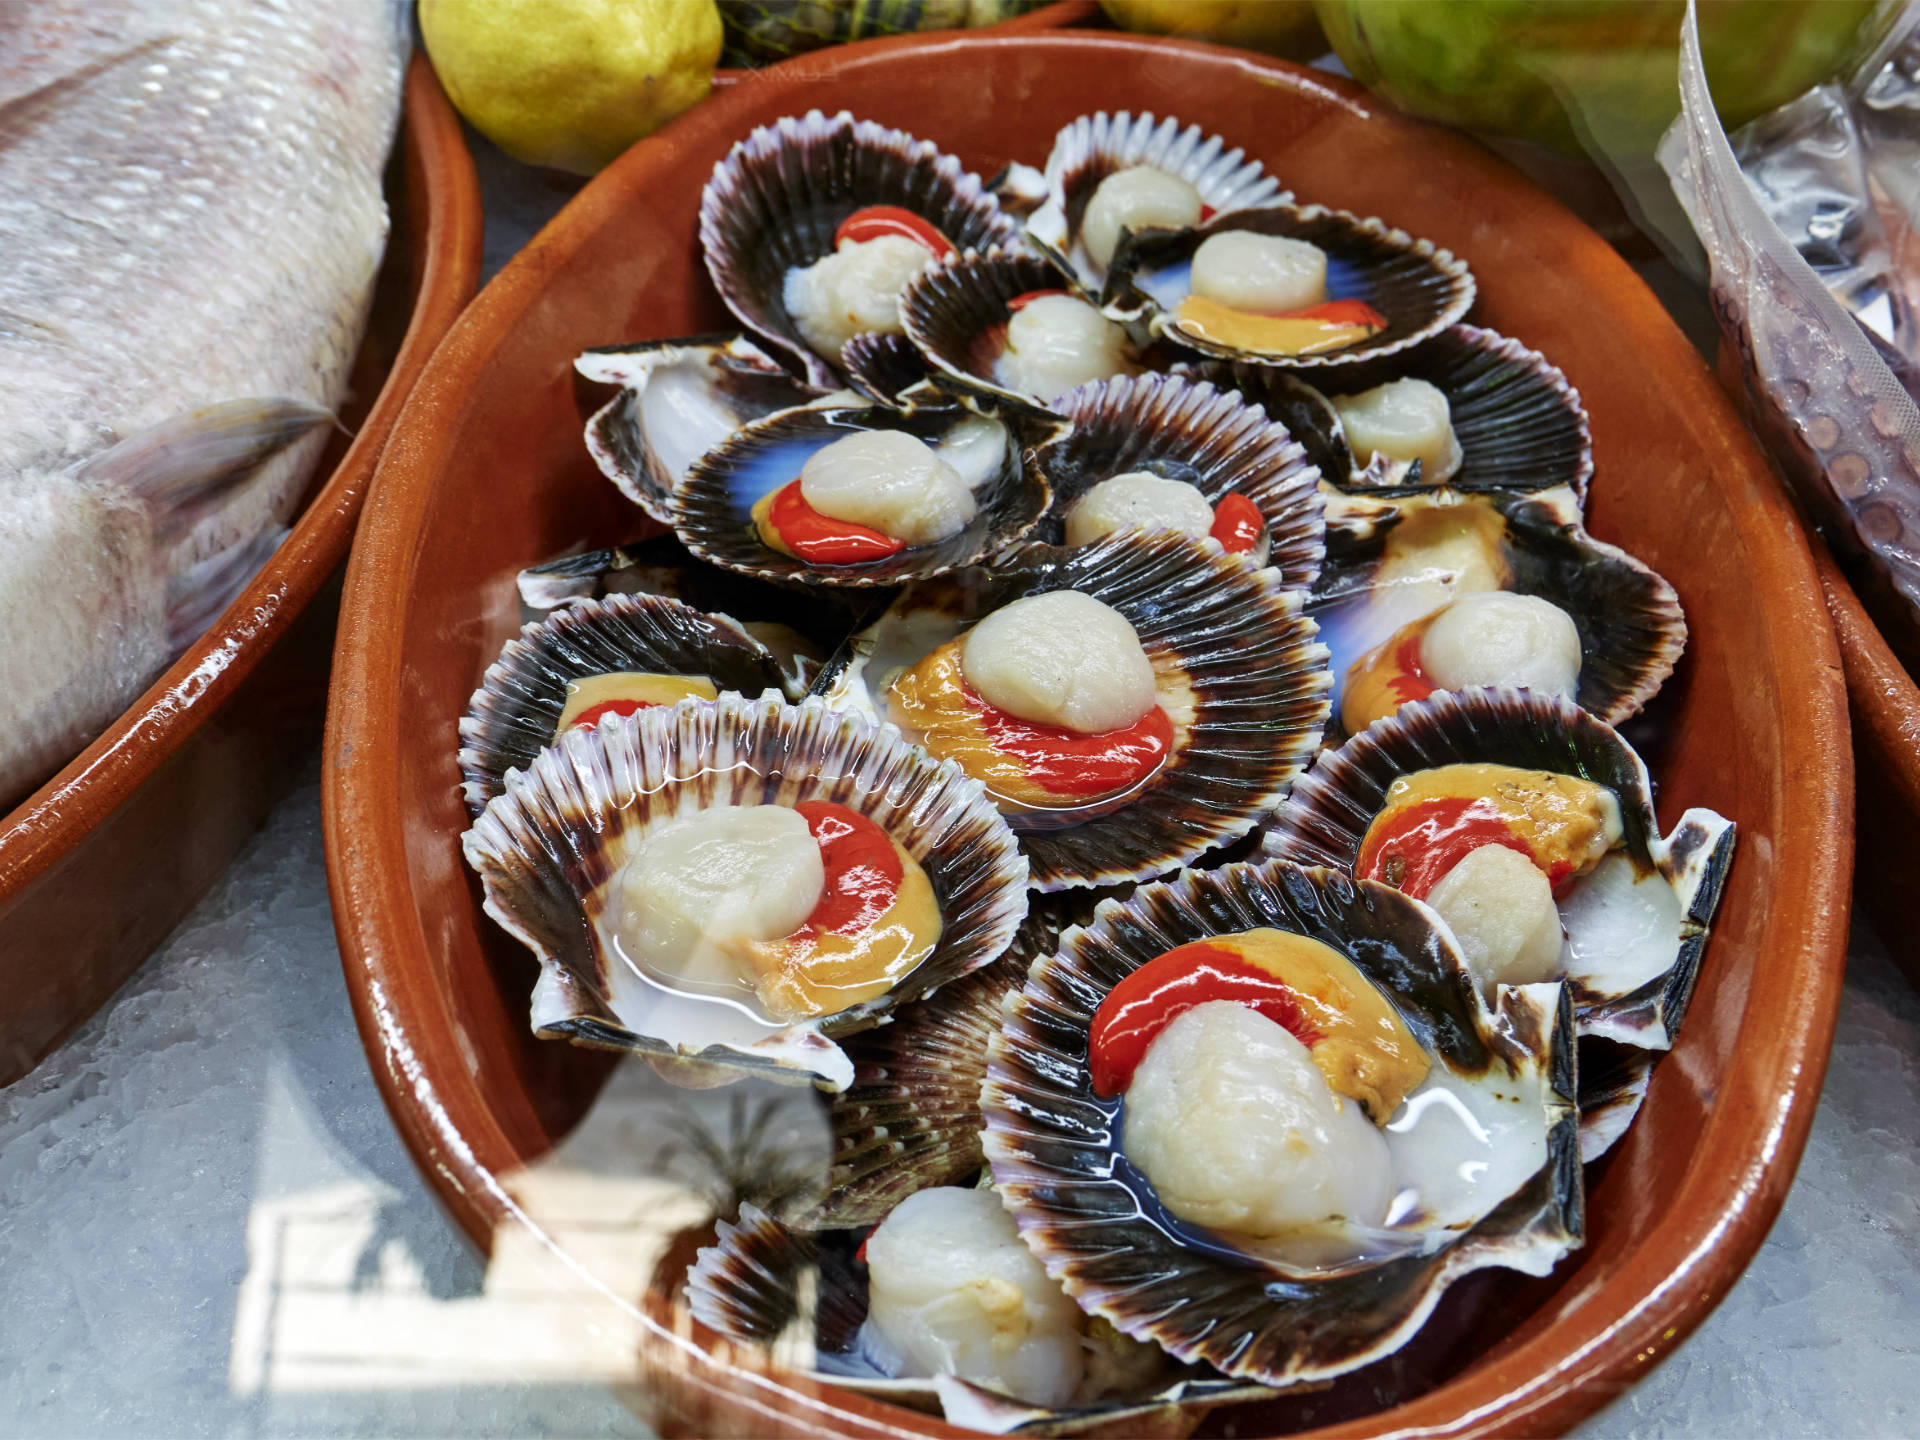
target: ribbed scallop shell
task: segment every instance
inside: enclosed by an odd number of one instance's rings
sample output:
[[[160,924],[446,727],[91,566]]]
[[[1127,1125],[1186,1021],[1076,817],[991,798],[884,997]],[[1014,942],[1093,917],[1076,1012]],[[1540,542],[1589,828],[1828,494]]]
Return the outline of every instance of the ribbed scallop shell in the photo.
[[[1037,291],[1063,290],[1091,300],[1071,279],[1065,279],[1048,261],[1020,252],[996,250],[954,258],[923,271],[903,292],[900,309],[907,336],[940,377],[937,383],[949,390],[986,395],[1017,404],[1046,406],[1046,399],[1012,389],[997,378],[996,362],[1005,350],[1010,300]]]
[[[897,1012],[892,1024],[846,1038],[842,1045],[854,1064],[854,1083],[830,1102],[834,1146],[826,1196],[780,1218],[797,1229],[852,1228],[877,1225],[905,1197],[927,1187],[969,1184],[984,1166],[979,1091],[985,1076],[988,1039],[998,1026],[1003,999],[1020,988],[1034,959],[1053,951],[1066,928],[1090,920],[1101,892],[1076,891],[1035,896],[1009,950],[992,964]]]
[[[939,1411],[950,1424],[990,1434],[1105,1436],[1130,1439],[1187,1436],[1211,1408],[1271,1394],[1265,1387],[1227,1380],[1202,1367],[1173,1367],[1143,1391],[1053,1411],[1031,1406],[950,1375],[931,1379],[886,1377],[861,1350],[859,1332],[867,1311],[867,1273],[855,1255],[865,1229],[812,1233],[791,1231],[748,1202],[735,1219],[717,1224],[715,1245],[701,1248],[687,1275],[687,1298],[694,1318],[731,1340],[770,1347],[776,1363],[850,1390],[923,1411]]]
[[[1378,220],[1324,207],[1279,204],[1217,216],[1192,230],[1130,232],[1123,236],[1102,294],[1102,307],[1114,319],[1143,322],[1150,333],[1182,348],[1221,359],[1324,372],[1408,351],[1461,319],[1473,302],[1476,286],[1468,267],[1448,251]],[[1387,329],[1343,349],[1288,357],[1238,350],[1191,334],[1177,323],[1174,307],[1187,292],[1185,269],[1201,242],[1224,231],[1246,231],[1312,242],[1328,254],[1329,299],[1362,299],[1388,321]]]
[[[1329,710],[1326,652],[1280,573],[1222,553],[1215,541],[1134,530],[1071,551],[1032,546],[994,565],[911,586],[877,623],[853,637],[816,681],[815,692],[837,706],[884,715],[884,691],[896,666],[910,665],[993,609],[1019,597],[1057,590],[1081,590],[1117,610],[1131,622],[1150,658],[1180,666],[1196,696],[1192,730],[1164,767],[1124,802],[1086,811],[1015,815],[1010,819],[1032,864],[1034,888],[1047,891],[1130,882],[1165,874],[1245,835],[1260,812],[1273,806],[1318,747]]]
[[[1283,586],[1307,590],[1318,578],[1326,548],[1318,472],[1286,429],[1235,394],[1171,375],[1150,374],[1089,383],[1061,398],[1056,407],[1071,421],[1071,431],[1039,448],[1035,457],[1053,492],[1052,502],[1034,537],[1056,545],[1064,539],[1066,514],[1093,486],[1119,473],[1140,470],[1194,483],[1211,504],[1233,491],[1252,501],[1266,520],[1269,541],[1264,563],[1280,571]]]
[[[978,783],[904,742],[895,731],[809,701],[796,708],[767,695],[753,702],[732,698],[649,709],[569,733],[508,782],[462,841],[467,860],[482,878],[488,913],[536,953],[542,971],[533,999],[532,1026],[543,1036],[846,1088],[853,1066],[832,1039],[883,1022],[898,1008],[994,961],[1010,944],[1026,908],[1027,865]],[[600,939],[610,886],[645,827],[685,810],[725,804],[795,803],[815,799],[846,804],[871,818],[924,867],[938,900],[944,928],[934,952],[886,995],[819,1019],[772,1028],[727,1005],[653,987],[628,974]],[[711,1038],[702,1047],[679,1042],[690,1020]]]
[[[507,770],[525,770],[555,738],[570,682],[610,673],[631,672],[708,677],[717,689],[753,698],[783,685],[776,657],[726,615],[711,615],[663,596],[624,595],[572,603],[539,621],[528,624],[487,671],[460,723],[463,794],[471,814],[476,818],[503,789]]]
[[[672,523],[682,543],[697,557],[736,572],[773,581],[832,587],[890,587],[982,561],[1027,535],[1045,511],[1049,497],[1045,481],[1025,453],[1043,435],[1033,418],[1015,412],[997,416],[1009,429],[1008,441],[997,476],[976,488],[977,514],[965,528],[947,539],[904,549],[883,559],[858,565],[818,566],[768,548],[753,528],[750,511],[759,498],[796,479],[809,455],[857,430],[896,429],[933,444],[952,427],[974,417],[965,406],[929,404],[904,411],[884,404],[861,408],[812,408],[789,410],[745,427],[694,463],[672,498]]]
[[[919,389],[928,378],[930,372],[927,360],[905,335],[870,332],[853,337],[842,347],[841,365],[853,390],[877,402],[909,410],[922,401]],[[938,399],[929,393],[926,400]]]
[[[1262,165],[1222,139],[1171,117],[1157,119],[1150,113],[1135,115],[1122,111],[1081,116],[1059,131],[1045,166],[1046,201],[1026,220],[1029,243],[1095,290],[1101,285],[1102,274],[1077,243],[1080,223],[1087,204],[1103,179],[1119,170],[1146,165],[1185,180],[1199,192],[1203,205],[1220,214],[1291,200],[1291,194]]]
[[[1329,483],[1348,492],[1391,493],[1408,484],[1431,488],[1432,477],[1411,478],[1408,466],[1378,459],[1366,467],[1357,463],[1326,394],[1352,395],[1394,379],[1411,378],[1431,382],[1447,396],[1454,431],[1462,453],[1462,468],[1441,483],[1464,492],[1503,490],[1534,492],[1568,485],[1582,504],[1594,469],[1588,418],[1578,394],[1558,368],[1516,340],[1479,327],[1457,323],[1411,351],[1381,362],[1357,364],[1318,379],[1319,388],[1272,366],[1208,361],[1191,366],[1193,373],[1224,388],[1234,388],[1290,429]]]
[[[855,628],[866,608],[848,603],[859,599],[859,592],[814,588],[802,591],[702,564],[693,558],[672,534],[657,534],[623,546],[566,557],[521,571],[516,580],[523,609],[539,613],[576,601],[631,594],[666,596],[708,613],[726,615],[772,653],[780,666],[782,688],[796,701],[806,693],[823,662]]]
[[[843,112],[829,118],[817,110],[756,129],[716,165],[701,197],[700,238],[707,269],[724,301],[745,326],[789,356],[813,384],[830,390],[838,383],[833,366],[807,346],[784,307],[785,275],[833,252],[836,227],[855,209],[880,204],[900,206],[930,221],[960,251],[1018,244],[1019,229],[977,177],[931,143]]]
[[[1067,933],[1059,953],[1036,963],[992,1044],[983,1102],[992,1175],[1030,1248],[1085,1309],[1185,1360],[1212,1364],[1231,1376],[1280,1386],[1341,1375],[1393,1352],[1410,1339],[1453,1279],[1492,1265],[1544,1276],[1581,1239],[1583,1218],[1571,1037],[1562,986],[1504,988],[1498,1014],[1489,1014],[1444,928],[1426,907],[1381,887],[1325,871],[1272,862],[1185,873],[1172,883],[1143,886],[1128,902],[1102,906],[1093,925]],[[1288,1275],[1216,1242],[1205,1244],[1162,1209],[1149,1184],[1119,1153],[1121,1102],[1095,1095],[1088,1066],[1088,1032],[1099,1003],[1127,974],[1180,944],[1263,926],[1306,935],[1338,950],[1387,995],[1436,1065],[1461,1085],[1498,1084],[1520,1096],[1527,1134],[1544,1138],[1546,1161],[1506,1199],[1462,1232],[1435,1232],[1433,1248],[1311,1279]]]
[[[1624,853],[1637,875],[1632,892],[1644,885],[1664,886],[1672,896],[1649,910],[1670,910],[1670,942],[1661,965],[1645,960],[1638,984],[1605,985],[1583,968],[1568,976],[1580,1032],[1647,1049],[1668,1049],[1687,1007],[1732,854],[1735,826],[1710,809],[1688,809],[1668,836],[1660,835],[1646,765],[1617,732],[1572,703],[1521,689],[1483,689],[1444,694],[1409,704],[1335,750],[1323,752],[1275,813],[1262,839],[1263,850],[1273,856],[1352,872],[1367,831],[1395,778],[1454,763],[1488,763],[1572,775],[1611,788],[1620,803]],[[1635,910],[1572,911],[1595,877],[1586,878],[1561,900],[1563,920],[1591,935],[1586,952],[1620,961],[1599,936]],[[1641,942],[1654,931],[1628,928],[1628,938]]]
[[[1485,507],[1502,517],[1502,555],[1511,572],[1510,590],[1547,599],[1570,615],[1583,650],[1577,697],[1581,706],[1608,723],[1619,723],[1639,712],[1661,688],[1684,652],[1688,630],[1676,591],[1665,579],[1625,551],[1592,537],[1582,525],[1578,500],[1567,488],[1531,494],[1503,490],[1466,494],[1444,487],[1392,498],[1326,496],[1327,556],[1308,606],[1331,652],[1336,722],[1349,667],[1400,628],[1434,609],[1409,586],[1377,586],[1375,581],[1393,525],[1420,510],[1452,506]]]
[[[668,496],[694,460],[749,421],[795,406],[818,402],[823,391],[796,379],[744,335],[717,334],[590,349],[575,359],[575,371],[588,380],[621,386],[621,392],[591,416],[585,430],[586,447],[601,470],[630,499],[657,521],[668,521]]]

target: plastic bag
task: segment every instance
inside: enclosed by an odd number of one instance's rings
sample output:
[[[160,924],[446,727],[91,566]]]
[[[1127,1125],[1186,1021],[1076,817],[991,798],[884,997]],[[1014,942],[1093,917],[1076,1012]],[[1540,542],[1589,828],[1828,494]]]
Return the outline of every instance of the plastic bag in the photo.
[[[1767,213],[1860,324],[1881,343],[1878,347],[1911,393],[1920,391],[1920,148],[1920,7],[1911,7],[1846,83],[1821,85],[1729,135],[1730,146]]]
[[[1710,263],[1709,293],[1724,336],[1723,360],[1736,356],[1749,416],[1796,488],[1803,505],[1832,543],[1888,641],[1910,669],[1920,673],[1920,408],[1869,338],[1770,217],[1739,165],[1715,114],[1703,69],[1692,2],[1682,30],[1680,73],[1682,114],[1660,143],[1659,158],[1705,249]]]

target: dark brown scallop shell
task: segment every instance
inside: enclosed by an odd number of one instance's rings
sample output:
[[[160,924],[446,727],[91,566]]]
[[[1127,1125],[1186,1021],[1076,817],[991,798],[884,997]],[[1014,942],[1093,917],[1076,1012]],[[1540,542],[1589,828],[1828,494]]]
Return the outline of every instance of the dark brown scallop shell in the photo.
[[[464,854],[483,882],[487,913],[535,952],[542,971],[533,996],[532,1026],[539,1035],[647,1055],[668,1064],[668,1079],[685,1062],[843,1088],[852,1080],[852,1065],[833,1039],[888,1021],[893,1011],[991,963],[1008,947],[1026,910],[1027,864],[978,782],[859,716],[830,710],[814,699],[793,707],[768,694],[753,702],[731,697],[649,709],[570,732],[515,774],[462,839]],[[634,841],[648,825],[683,811],[719,805],[793,804],[822,799],[852,806],[878,824],[925,869],[939,905],[944,929],[932,954],[883,996],[823,1017],[778,1026],[746,1017],[742,1008],[638,980],[600,937],[611,888]],[[711,1038],[703,1046],[681,1042],[690,1014]]]
[[[1376,577],[1394,527],[1418,512],[1456,506],[1485,508],[1501,517],[1502,559],[1512,572],[1508,590],[1549,600],[1571,616],[1583,651],[1576,699],[1581,706],[1608,723],[1620,723],[1640,711],[1660,689],[1684,653],[1688,629],[1674,588],[1661,576],[1623,550],[1594,538],[1585,530],[1573,491],[1565,488],[1533,494],[1496,490],[1467,494],[1443,487],[1387,498],[1326,495],[1327,556],[1308,606],[1331,652],[1335,689],[1335,723],[1351,665],[1419,615],[1401,608],[1404,597],[1394,588],[1376,586]]]
[[[1072,280],[1066,279],[1046,260],[1024,253],[997,250],[957,257],[923,271],[903,292],[900,309],[907,337],[939,375],[938,385],[951,391],[988,395],[1005,402],[1046,407],[1049,399],[1015,390],[997,378],[996,363],[1006,346],[1010,301],[1037,291],[1061,291],[1089,299]]]
[[[1059,954],[1037,961],[993,1042],[982,1100],[992,1176],[1029,1246],[1081,1305],[1136,1338],[1153,1340],[1179,1359],[1210,1364],[1235,1377],[1278,1386],[1332,1378],[1390,1354],[1412,1337],[1450,1282],[1476,1269],[1499,1265],[1541,1276],[1582,1239],[1583,1217],[1571,1030],[1564,989],[1555,985],[1504,990],[1498,1015],[1488,1012],[1451,939],[1429,909],[1386,888],[1321,869],[1273,862],[1186,873],[1171,883],[1149,884],[1065,937]],[[1308,1278],[1278,1270],[1174,1220],[1120,1150],[1123,1103],[1094,1093],[1088,1059],[1088,1031],[1102,999],[1133,970],[1183,943],[1265,926],[1305,935],[1338,950],[1387,996],[1438,1069],[1462,1085],[1497,1085],[1522,1092],[1529,1134],[1543,1135],[1545,1163],[1465,1229],[1433,1234],[1435,1247]]]
[[[588,349],[575,360],[575,369],[585,379],[621,387],[620,393],[591,415],[585,430],[586,447],[604,475],[651,517],[663,523],[669,519],[668,498],[689,465],[714,444],[753,419],[820,399],[822,391],[793,377],[747,337],[737,334],[717,334]],[[694,387],[707,403],[692,407],[668,392]]]
[[[1318,473],[1286,429],[1233,393],[1171,375],[1151,374],[1094,382],[1073,391],[1056,403],[1073,428],[1037,449],[1035,457],[1054,494],[1048,513],[1034,532],[1037,540],[1056,545],[1064,539],[1066,512],[1096,484],[1121,472],[1144,471],[1193,483],[1211,504],[1233,491],[1254,503],[1267,523],[1266,564],[1279,570],[1285,587],[1309,590],[1319,575],[1326,550]]]
[[[852,337],[841,349],[841,364],[851,387],[875,402],[909,410],[922,401],[921,388],[929,378],[930,370],[926,359],[905,335],[871,332]],[[926,400],[937,398],[928,392]]]
[[[979,1092],[986,1073],[987,1041],[998,1026],[1002,1001],[1021,987],[1033,960],[1054,950],[1067,927],[1088,922],[1101,898],[1114,892],[1074,891],[1031,897],[1027,916],[1006,953],[988,966],[899,1011],[893,1024],[849,1037],[842,1043],[856,1070],[853,1085],[830,1101],[833,1152],[826,1196],[780,1214],[783,1221],[800,1230],[854,1228],[879,1224],[908,1195],[933,1186],[970,1184],[984,1166]]]
[[[1609,788],[1619,801],[1625,860],[1635,876],[1629,891],[1656,884],[1670,891],[1671,961],[1625,989],[1597,985],[1587,972],[1569,976],[1580,1032],[1646,1049],[1668,1049],[1684,1015],[1731,859],[1735,826],[1711,810],[1690,808],[1664,838],[1658,829],[1650,777],[1638,754],[1610,727],[1573,703],[1525,690],[1476,688],[1408,704],[1335,750],[1323,752],[1266,825],[1262,845],[1268,855],[1352,872],[1372,820],[1384,808],[1390,786],[1403,775],[1455,763],[1488,763],[1574,776]],[[1585,952],[1599,961],[1614,956],[1605,944],[1610,913],[1600,909],[1584,923],[1593,927]],[[1588,877],[1561,900],[1563,920],[1595,877]],[[1579,955],[1584,944],[1578,933],[1571,942]]]
[[[1186,181],[1198,191],[1204,207],[1220,214],[1287,201],[1292,198],[1259,162],[1195,125],[1182,126],[1176,118],[1121,112],[1080,116],[1058,132],[1044,169],[1045,200],[1026,222],[1028,241],[1062,269],[1096,290],[1101,282],[1100,269],[1077,246],[1085,208],[1101,182],[1115,172],[1137,166],[1149,166]]]
[[[516,583],[524,610],[539,614],[573,601],[628,594],[657,595],[677,599],[693,608],[734,618],[750,636],[770,649],[781,666],[781,685],[795,701],[804,696],[824,661],[859,624],[870,608],[858,592],[813,588],[803,591],[727,571],[695,560],[672,534],[666,532],[610,549],[564,557],[520,572]]]
[[[1460,320],[1473,303],[1476,286],[1468,267],[1448,251],[1377,220],[1323,207],[1278,204],[1216,216],[1192,230],[1125,232],[1102,293],[1102,307],[1115,319],[1142,322],[1151,334],[1183,348],[1220,359],[1324,372],[1405,352]],[[1203,241],[1226,231],[1244,231],[1308,241],[1328,254],[1330,298],[1363,300],[1389,322],[1384,330],[1345,348],[1317,354],[1288,356],[1243,351],[1194,335],[1179,325],[1172,304],[1157,300],[1149,289],[1168,289],[1150,277],[1185,266]]]
[[[623,671],[707,677],[718,690],[756,699],[765,690],[781,691],[783,678],[776,656],[727,615],[707,614],[673,599],[650,595],[623,595],[574,602],[525,627],[488,669],[460,723],[463,792],[470,814],[477,818],[502,790],[508,770],[526,770],[555,739],[570,682]]]
[[[694,463],[672,498],[673,524],[681,542],[696,556],[718,566],[764,580],[829,587],[890,587],[980,562],[1026,536],[1045,511],[1050,495],[1044,478],[1028,458],[1028,449],[1062,423],[1050,416],[1044,425],[1032,416],[1012,411],[990,417],[1007,426],[1007,442],[996,473],[975,488],[979,510],[963,530],[943,540],[909,547],[880,560],[855,565],[817,566],[767,547],[753,527],[750,511],[759,498],[798,478],[802,464],[814,452],[859,430],[898,429],[933,444],[955,427],[981,418],[963,404],[931,404],[903,410],[890,406],[793,409],[746,426]]]
[[[1180,668],[1196,697],[1196,715],[1185,742],[1143,787],[1110,804],[1069,812],[1027,812],[1009,817],[1032,863],[1034,888],[1046,891],[1134,882],[1170,872],[1246,834],[1259,813],[1274,806],[1320,743],[1329,708],[1326,652],[1280,573],[1223,553],[1216,543],[1175,533],[1130,531],[1072,550],[1033,546],[1002,558],[992,569],[972,569],[918,584],[901,593],[877,623],[848,640],[814,686],[829,703],[883,717],[892,667],[912,664],[991,610],[1020,597],[1058,590],[1079,590],[1119,611],[1133,626],[1150,658]]]
[[[1018,244],[1019,229],[977,177],[931,143],[843,112],[829,118],[817,110],[756,129],[717,163],[701,197],[700,239],[708,272],[724,301],[745,326],[788,355],[814,385],[830,390],[839,383],[831,362],[815,353],[801,337],[783,302],[788,271],[811,264],[833,251],[836,227],[854,210],[871,205],[896,205],[929,220],[959,251]]]
[[[1266,1387],[1228,1380],[1202,1367],[1175,1366],[1143,1389],[1054,1410],[1029,1405],[952,1376],[933,1378],[888,1378],[862,1353],[859,1333],[867,1312],[867,1277],[857,1251],[866,1229],[811,1232],[790,1231],[752,1203],[744,1203],[735,1220],[718,1222],[715,1245],[701,1248],[687,1275],[687,1299],[693,1317],[731,1340],[772,1347],[775,1359],[796,1365],[818,1379],[909,1408],[942,1413],[950,1424],[991,1434],[1100,1437],[1185,1436],[1211,1408],[1270,1395]]]
[[[1583,505],[1594,467],[1588,418],[1577,392],[1558,368],[1518,341],[1475,326],[1455,323],[1417,348],[1384,361],[1358,363],[1317,379],[1319,388],[1275,366],[1209,361],[1183,367],[1223,388],[1237,390],[1290,430],[1329,484],[1345,492],[1387,496],[1443,485],[1465,493],[1495,490],[1535,492],[1565,485]],[[1446,395],[1462,457],[1461,469],[1437,482],[1405,465],[1358,465],[1326,393],[1349,396],[1401,377],[1429,381]]]

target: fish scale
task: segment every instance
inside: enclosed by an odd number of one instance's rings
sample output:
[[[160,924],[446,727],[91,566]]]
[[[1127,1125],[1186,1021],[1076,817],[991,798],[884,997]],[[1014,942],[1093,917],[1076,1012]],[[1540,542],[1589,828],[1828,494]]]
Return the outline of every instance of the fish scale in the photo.
[[[404,10],[381,0],[254,0],[15,0],[0,5],[0,352],[0,806],[59,766],[128,705],[178,650],[182,618],[217,614],[295,508],[326,438],[312,420],[343,402],[389,226],[381,181],[395,125],[408,42]]]

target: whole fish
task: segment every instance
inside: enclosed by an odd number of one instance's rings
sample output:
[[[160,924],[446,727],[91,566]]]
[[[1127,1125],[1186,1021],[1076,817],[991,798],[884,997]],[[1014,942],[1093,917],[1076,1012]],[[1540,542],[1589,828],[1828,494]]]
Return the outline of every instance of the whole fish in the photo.
[[[378,0],[0,0],[0,810],[21,797],[104,729],[235,596],[284,532],[326,439],[325,422],[344,397],[389,227],[381,188],[409,43],[402,11]]]

